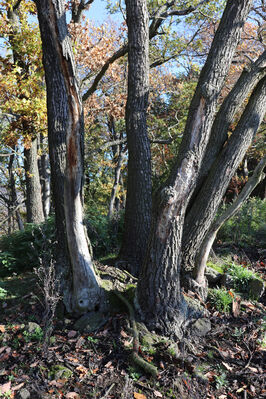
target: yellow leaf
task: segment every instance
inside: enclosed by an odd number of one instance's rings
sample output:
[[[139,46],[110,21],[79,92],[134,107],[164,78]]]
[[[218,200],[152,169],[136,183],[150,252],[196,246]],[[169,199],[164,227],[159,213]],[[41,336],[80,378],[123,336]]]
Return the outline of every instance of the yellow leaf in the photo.
[[[137,399],[146,399],[146,396],[143,394],[138,393],[134,392],[134,398]]]

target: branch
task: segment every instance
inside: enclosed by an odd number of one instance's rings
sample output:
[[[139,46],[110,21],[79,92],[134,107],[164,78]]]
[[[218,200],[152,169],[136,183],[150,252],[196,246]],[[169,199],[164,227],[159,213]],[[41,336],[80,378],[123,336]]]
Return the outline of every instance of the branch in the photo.
[[[124,45],[111,56],[106,62],[103,66],[99,73],[96,76],[91,86],[87,91],[82,97],[83,102],[87,100],[89,96],[95,92],[97,88],[100,81],[111,64],[115,62],[118,59],[127,54],[128,50],[128,45]],[[86,80],[86,79],[87,78],[83,79]]]
[[[103,143],[102,145],[98,147],[93,149],[91,152],[97,152],[101,153],[102,152],[108,148],[114,146],[124,144],[128,141],[127,140],[125,137],[124,139],[120,139],[108,142]],[[178,136],[176,135],[171,138],[167,139],[150,139],[150,143],[155,144],[171,144]]]
[[[19,204],[10,212],[9,216],[0,223],[0,227],[2,227],[2,225],[4,225],[10,218],[20,207],[24,205],[25,199],[23,199],[23,201]]]
[[[72,0],[72,21],[75,23],[80,23],[82,14],[83,12],[84,11],[89,9],[94,0],[88,0],[86,3],[85,0],[81,0],[79,4],[77,6]]]
[[[261,160],[255,169],[252,175],[248,181],[243,188],[241,192],[234,202],[229,206],[223,214],[219,216],[217,220],[214,222],[214,226],[210,229],[214,228],[216,232],[228,219],[238,212],[243,203],[250,195],[255,188],[265,176],[264,169],[266,165],[266,154]]]
[[[197,5],[193,7],[191,6],[183,10],[179,10],[165,11],[175,5],[175,0],[159,8],[160,13],[156,13],[151,23],[149,30],[149,35],[150,39],[156,36],[158,33],[157,31],[167,17],[174,15],[184,16],[189,14],[193,12],[204,3],[207,3],[211,0],[203,0]],[[83,94],[82,99],[83,102],[87,100],[90,95],[94,93],[97,89],[99,83],[111,64],[123,56],[127,54],[128,50],[128,44],[125,44],[112,55],[105,63],[102,68],[98,73],[89,89]],[[88,76],[83,79],[86,80]]]

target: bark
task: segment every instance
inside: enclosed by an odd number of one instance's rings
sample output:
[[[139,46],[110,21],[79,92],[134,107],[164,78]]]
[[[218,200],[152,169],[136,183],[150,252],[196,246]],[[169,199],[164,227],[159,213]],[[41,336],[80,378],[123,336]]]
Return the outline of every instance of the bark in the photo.
[[[255,135],[263,119],[266,108],[266,77],[264,77],[255,88],[235,130],[228,140],[228,142],[219,155],[201,189],[197,196],[189,213],[186,217],[184,231],[184,237],[182,246],[183,256],[183,266],[185,270],[191,270],[194,266],[195,256],[199,251],[205,236],[213,221],[224,194],[231,180],[243,158]]]
[[[211,131],[209,143],[208,143],[197,181],[197,186],[191,199],[189,209],[195,200],[196,196],[209,172],[218,155],[228,139],[228,133],[230,126],[234,121],[236,115],[242,107],[244,102],[256,85],[266,74],[266,51],[264,51],[258,59],[252,64],[245,68],[233,88],[223,102],[215,118]]]
[[[214,119],[217,105],[217,100],[229,68],[247,16],[252,2],[248,0],[229,1],[229,0],[214,38],[208,57],[200,75],[198,84],[193,98],[190,107],[184,134],[176,164],[172,170],[171,175],[163,189],[158,191],[153,214],[152,228],[148,250],[141,272],[137,292],[137,299],[142,316],[147,320],[151,328],[161,329],[165,334],[180,336],[180,326],[187,316],[187,309],[182,298],[180,287],[181,244],[185,212],[190,198],[195,188],[200,168],[209,138],[212,124]]]
[[[126,153],[121,150],[123,149],[120,148],[117,160],[116,166],[114,172],[115,176],[114,177],[114,181],[111,194],[109,206],[108,216],[109,220],[112,220],[114,216],[115,208],[115,204],[120,181],[121,171],[125,157]]]
[[[8,167],[9,177],[9,196],[8,211],[10,220],[13,215],[14,217],[14,213],[15,215],[19,230],[24,230],[24,226],[21,217],[19,210],[17,207],[18,203],[17,195],[15,178],[13,164],[14,164],[15,154],[13,153],[10,155]]]
[[[58,268],[63,273],[64,287],[64,301],[68,311],[82,313],[95,308],[100,302],[100,289],[88,247],[87,238],[83,221],[82,186],[83,170],[83,112],[76,79],[72,49],[67,28],[64,1],[60,0],[36,0],[43,50],[43,59],[47,90],[48,126],[48,135],[52,182],[56,217],[58,248]],[[70,288],[68,281],[73,282]]]
[[[264,156],[255,169],[252,176],[248,181],[235,201],[228,207],[226,211],[221,214],[212,224],[202,244],[198,255],[196,260],[195,277],[196,282],[200,285],[204,285],[205,283],[204,275],[206,267],[206,265],[212,245],[216,237],[217,233],[223,224],[234,215],[237,213],[243,204],[250,195],[254,189],[266,175],[263,173],[266,163],[266,156]]]
[[[128,32],[128,95],[126,107],[126,127],[128,150],[129,155],[128,164],[127,193],[125,217],[124,233],[120,257],[129,260],[133,267],[130,271],[134,274],[138,273],[139,266],[143,259],[150,227],[151,213],[151,195],[152,191],[151,172],[151,161],[150,144],[147,132],[146,114],[148,105],[149,85],[149,42],[148,13],[146,1],[140,0],[126,0]]]
[[[42,205],[41,190],[40,179],[38,165],[37,140],[36,138],[32,140],[30,148],[24,150],[25,161],[24,162],[25,171],[26,189],[26,199],[27,223],[40,223],[44,221],[44,217]]]
[[[50,172],[49,157],[47,152],[43,150],[44,139],[42,135],[41,134],[40,141],[42,153],[42,154],[40,158],[39,168],[40,174],[40,178],[42,193],[42,201],[43,211],[45,219],[49,216],[50,210],[51,195],[50,184]]]

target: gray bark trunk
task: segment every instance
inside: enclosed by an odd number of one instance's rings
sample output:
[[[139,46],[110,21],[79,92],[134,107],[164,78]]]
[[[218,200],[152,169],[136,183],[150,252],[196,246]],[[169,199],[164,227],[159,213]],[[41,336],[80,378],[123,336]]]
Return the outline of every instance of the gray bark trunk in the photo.
[[[83,167],[83,154],[82,150],[83,132],[83,113],[75,73],[72,49],[67,29],[64,0],[36,0],[43,47],[43,55],[47,92],[48,120],[48,135],[54,200],[56,216],[57,234],[59,251],[58,258],[59,265],[64,277],[64,298],[67,310],[77,313],[83,313],[96,307],[100,300],[100,290],[89,251],[83,218],[82,189]],[[72,283],[72,288],[67,284],[67,277]],[[71,265],[71,279],[69,265]]]
[[[24,152],[25,160],[24,165],[25,169],[26,191],[26,199],[27,221],[29,223],[40,223],[44,221],[44,217],[42,205],[41,190],[40,179],[38,165],[37,140],[37,137],[31,141],[31,147],[27,149],[25,147]]]
[[[266,74],[266,51],[264,51],[260,57],[252,64],[245,68],[233,88],[223,102],[216,116],[211,130],[210,139],[208,143],[197,181],[197,186],[190,202],[189,209],[193,203],[202,185],[218,155],[222,149],[228,138],[228,133],[230,125],[234,122],[234,118],[241,108],[244,102],[256,85]]]
[[[223,224],[234,215],[236,214],[246,200],[250,195],[254,189],[265,176],[263,172],[266,164],[266,156],[264,156],[255,169],[252,176],[248,181],[235,201],[228,207],[226,211],[221,214],[212,224],[201,246],[200,250],[196,259],[195,276],[196,282],[200,285],[204,285],[205,283],[204,275],[206,267],[207,262],[211,248],[216,237],[217,233]]]
[[[40,142],[42,153],[40,157],[39,169],[40,173],[40,178],[42,193],[42,201],[43,211],[45,219],[49,216],[50,210],[51,197],[50,182],[50,172],[49,157],[48,153],[44,150],[44,139],[42,135],[40,137]]]
[[[265,113],[266,107],[266,76],[258,84],[254,90],[236,128],[218,157],[194,202],[185,220],[184,235],[182,246],[183,256],[183,268],[188,271],[194,269],[195,256],[199,251],[205,236],[213,221],[224,194],[232,177],[235,173],[254,137],[261,123]]]
[[[112,220],[114,216],[115,210],[115,203],[119,186],[120,177],[121,175],[121,171],[125,157],[125,152],[123,152],[122,148],[120,148],[117,160],[117,163],[114,172],[115,176],[114,177],[114,181],[111,194],[109,206],[108,216],[109,220]]]
[[[249,11],[252,1],[248,0],[229,1],[229,0],[216,33],[206,62],[201,72],[199,80],[190,108],[182,142],[176,164],[173,168],[171,175],[164,188],[158,191],[154,209],[151,234],[148,251],[141,272],[137,292],[137,299],[141,314],[152,328],[160,329],[168,335],[180,336],[180,326],[187,316],[180,289],[181,244],[185,214],[188,203],[195,188],[200,168],[209,138],[212,125],[215,115],[218,97],[227,74],[245,21]]]
[[[127,193],[124,232],[120,257],[130,262],[132,266],[130,271],[134,274],[138,274],[139,267],[143,259],[146,248],[147,240],[150,229],[151,213],[151,195],[152,191],[151,172],[151,163],[150,142],[147,134],[146,113],[148,105],[149,87],[149,19],[146,1],[140,0],[126,0],[127,15],[128,35],[128,95],[126,109],[126,129],[129,158],[128,163]]]

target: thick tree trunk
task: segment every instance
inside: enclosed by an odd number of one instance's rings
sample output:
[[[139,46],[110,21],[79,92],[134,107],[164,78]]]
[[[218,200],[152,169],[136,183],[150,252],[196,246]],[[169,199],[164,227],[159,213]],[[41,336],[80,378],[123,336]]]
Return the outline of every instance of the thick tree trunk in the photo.
[[[229,0],[216,33],[206,62],[201,72],[196,90],[192,100],[181,146],[177,161],[164,188],[158,191],[153,214],[152,228],[148,252],[141,271],[137,292],[137,298],[141,313],[150,326],[162,330],[165,334],[180,336],[180,326],[187,316],[187,310],[181,295],[180,288],[181,244],[185,213],[190,198],[195,188],[200,168],[209,138],[212,125],[215,115],[218,97],[227,74],[245,21],[251,5],[252,0],[241,0],[233,1]]]
[[[44,217],[42,205],[41,189],[39,172],[38,165],[37,139],[37,138],[32,140],[30,148],[24,149],[25,162],[24,163],[25,170],[26,188],[26,199],[27,221],[29,223],[40,223],[44,221]]]
[[[186,217],[185,222],[183,242],[182,244],[183,258],[182,262],[185,270],[191,270],[194,268],[195,256],[199,251],[205,236],[211,225],[214,219],[219,206],[232,177],[235,173],[254,137],[261,123],[265,113],[266,107],[266,76],[258,84],[254,90],[237,126],[212,167],[212,169],[195,199],[193,205]]]
[[[196,259],[196,265],[194,274],[196,282],[200,285],[204,285],[205,283],[204,272],[205,274],[206,265],[212,245],[216,237],[217,233],[223,224],[234,215],[238,212],[244,202],[250,195],[254,189],[265,176],[263,172],[266,164],[266,156],[264,156],[255,169],[252,176],[245,185],[237,199],[228,207],[226,211],[221,214],[212,224],[201,246],[200,250]]]
[[[197,181],[197,186],[192,197],[188,208],[190,209],[204,181],[211,169],[214,162],[228,139],[228,133],[230,126],[234,121],[235,116],[240,110],[244,102],[256,85],[266,74],[266,52],[265,50],[256,61],[244,69],[238,80],[223,102],[216,116],[211,130],[210,139],[208,143],[202,164]]]
[[[131,273],[137,274],[145,253],[148,235],[150,230],[151,210],[151,195],[152,191],[151,172],[151,163],[150,142],[147,134],[146,113],[148,105],[149,85],[149,19],[146,1],[142,0],[126,0],[127,14],[128,36],[129,49],[128,52],[128,96],[126,108],[126,129],[129,158],[128,163],[127,195],[126,204],[124,233],[120,257],[129,261],[132,265]]]
[[[48,134],[52,181],[56,217],[57,235],[59,251],[58,262],[64,275],[64,298],[67,310],[78,313],[83,313],[94,308],[100,303],[100,289],[88,247],[87,238],[83,221],[82,186],[83,170],[83,154],[82,150],[83,134],[83,113],[75,73],[72,49],[67,29],[64,0],[36,0],[43,47],[43,57],[47,90],[48,124]],[[67,283],[66,278],[72,281],[72,288]],[[69,264],[71,264],[72,279],[70,277]]]

